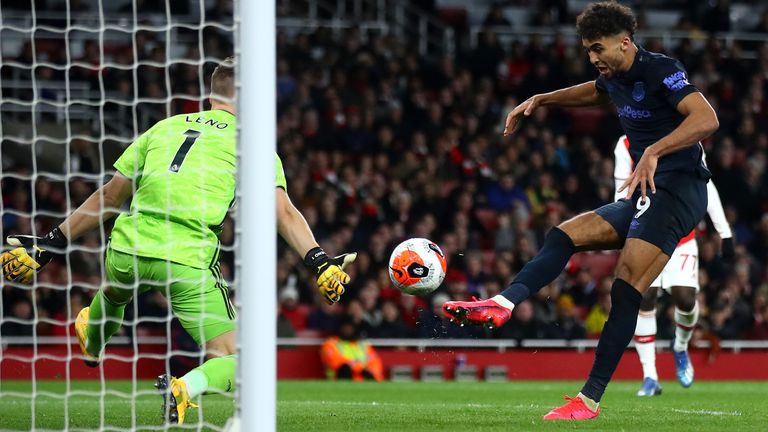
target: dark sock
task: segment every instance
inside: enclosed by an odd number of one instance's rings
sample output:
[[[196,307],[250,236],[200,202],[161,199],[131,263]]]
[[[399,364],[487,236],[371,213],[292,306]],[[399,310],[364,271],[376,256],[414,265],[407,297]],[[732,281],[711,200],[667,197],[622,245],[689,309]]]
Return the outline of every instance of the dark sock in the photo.
[[[537,292],[542,288],[553,281],[562,271],[575,250],[574,242],[560,229],[555,227],[550,230],[545,239],[543,246],[535,257],[523,267],[509,287],[500,294],[516,305]]]
[[[587,381],[581,391],[586,396],[594,401],[599,402],[625,350],[632,338],[636,327],[637,317],[642,299],[642,294],[624,280],[616,279],[613,284],[611,292],[611,310],[607,321],[604,326],[596,351],[594,364]]]

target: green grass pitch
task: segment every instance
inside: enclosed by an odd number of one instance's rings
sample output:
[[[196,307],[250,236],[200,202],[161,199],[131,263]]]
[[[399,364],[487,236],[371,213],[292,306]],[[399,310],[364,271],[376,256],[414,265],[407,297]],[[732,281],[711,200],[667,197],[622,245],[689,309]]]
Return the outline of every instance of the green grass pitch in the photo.
[[[283,381],[278,384],[277,422],[279,431],[449,431],[587,430],[594,431],[764,431],[768,422],[768,382],[698,382],[690,389],[683,389],[675,382],[664,382],[664,395],[651,398],[635,397],[639,382],[616,382],[611,384],[602,404],[603,411],[597,420],[582,422],[543,422],[541,416],[561,402],[560,396],[577,392],[581,382],[537,381],[498,383],[463,383],[455,382],[433,383],[361,383],[314,381]],[[151,380],[137,383],[138,397],[131,398],[132,383],[124,381],[106,382],[107,396],[103,398],[103,419],[101,414],[102,398],[85,394],[102,389],[99,382],[78,381],[71,384],[72,395],[67,400],[69,428],[74,429],[94,429],[102,426],[108,430],[157,429],[161,425],[159,396],[153,393]],[[29,430],[31,426],[31,383],[27,381],[3,381],[0,385],[0,430]],[[65,422],[65,382],[39,382],[35,407],[37,429],[62,430]],[[203,430],[222,426],[233,412],[233,400],[227,395],[211,395],[203,397],[201,408],[188,411],[187,420],[190,427],[197,429],[200,421],[204,421]]]

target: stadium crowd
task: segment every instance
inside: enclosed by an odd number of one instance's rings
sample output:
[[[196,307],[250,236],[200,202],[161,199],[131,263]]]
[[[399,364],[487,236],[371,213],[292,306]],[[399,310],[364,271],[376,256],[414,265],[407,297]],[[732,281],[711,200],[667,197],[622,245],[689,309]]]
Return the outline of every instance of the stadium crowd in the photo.
[[[502,42],[493,31],[482,32],[476,45],[459,51],[455,57],[422,57],[401,40],[351,29],[341,32],[320,28],[309,33],[277,34],[278,155],[282,156],[290,197],[307,219],[321,246],[330,253],[357,251],[360,255],[350,270],[352,280],[340,304],[328,307],[317,295],[312,274],[302,267],[301,258],[280,242],[278,253],[279,336],[319,336],[332,333],[341,320],[351,317],[365,336],[388,338],[538,338],[575,339],[598,336],[609,311],[613,255],[602,253],[576,257],[559,279],[516,308],[511,324],[493,331],[449,325],[438,309],[445,300],[496,295],[535,253],[548,229],[569,217],[613,200],[613,145],[622,133],[612,109],[538,110],[511,138],[501,138],[504,117],[517,103],[534,94],[593,79],[596,75],[578,43],[560,35]],[[768,44],[727,45],[698,31],[694,37],[665,48],[658,39],[641,41],[647,49],[675,55],[687,67],[692,82],[709,97],[722,123],[717,134],[705,142],[708,161],[735,234],[737,256],[731,263],[719,258],[719,239],[705,222],[698,231],[701,317],[699,337],[768,339],[768,129]],[[37,334],[64,334],[59,322],[79,309],[101,283],[101,249],[109,231],[83,239],[79,249],[41,274],[37,291],[3,286],[3,318],[42,318]],[[89,140],[74,140],[70,148],[71,179],[66,183],[40,176],[33,182],[2,176],[2,235],[31,232],[31,220],[20,213],[46,211],[61,215],[86,199],[98,180],[78,175],[100,173],[99,149]],[[444,285],[427,299],[403,295],[388,281],[388,258],[394,246],[407,237],[427,237],[439,243],[450,261]],[[164,98],[166,94],[201,95],[197,67],[172,66],[173,86],[167,94],[161,66],[139,75],[138,91],[130,75],[107,80],[120,94]],[[168,114],[198,110],[194,99],[177,98],[139,110],[139,131]],[[148,294],[127,315],[166,316],[167,303],[160,294]],[[150,31],[137,38],[138,56],[163,63],[167,54]],[[660,339],[674,336],[674,307],[663,300],[658,314]],[[205,56],[226,58],[229,39],[212,31]],[[8,321],[0,329],[3,335],[32,334],[31,325]],[[131,64],[131,46],[110,48],[115,61]],[[3,173],[30,174],[3,153]],[[234,258],[230,248],[222,257],[224,275],[233,279]],[[37,232],[45,232],[57,218],[45,215],[35,218]],[[221,243],[233,245],[234,223],[227,221]],[[84,51],[88,61],[99,63],[98,46]],[[198,58],[197,44],[190,44],[187,57]],[[77,79],[98,86],[98,80],[84,76]]]

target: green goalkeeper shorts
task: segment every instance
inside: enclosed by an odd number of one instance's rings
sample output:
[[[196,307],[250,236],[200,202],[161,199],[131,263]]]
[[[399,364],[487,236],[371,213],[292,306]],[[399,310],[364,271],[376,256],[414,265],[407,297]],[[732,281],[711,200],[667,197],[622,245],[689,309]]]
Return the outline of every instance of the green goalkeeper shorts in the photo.
[[[173,312],[184,328],[195,340],[200,345],[222,334],[235,329],[235,311],[229,299],[229,289],[221,275],[218,263],[210,269],[201,269],[163,260],[132,255],[108,248],[106,255],[106,276],[111,289],[117,292],[115,296],[128,300],[136,295],[151,290],[159,291],[169,299]]]

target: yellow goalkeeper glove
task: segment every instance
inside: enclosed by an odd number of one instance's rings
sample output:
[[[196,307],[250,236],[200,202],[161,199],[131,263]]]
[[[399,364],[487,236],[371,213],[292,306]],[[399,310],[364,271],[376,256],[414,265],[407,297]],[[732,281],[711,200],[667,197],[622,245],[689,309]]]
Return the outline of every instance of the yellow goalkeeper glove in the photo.
[[[23,283],[29,283],[37,272],[50,262],[54,254],[62,252],[67,248],[67,238],[56,228],[43,237],[21,235],[7,236],[7,243],[15,248],[0,255],[0,266],[4,278],[9,281]]]
[[[310,250],[304,257],[304,262],[307,267],[314,269],[318,276],[317,281],[318,287],[321,294],[326,302],[331,305],[339,301],[345,289],[344,285],[350,281],[350,277],[344,270],[346,266],[353,262],[357,258],[357,253],[348,253],[330,259],[321,247],[317,247]]]

